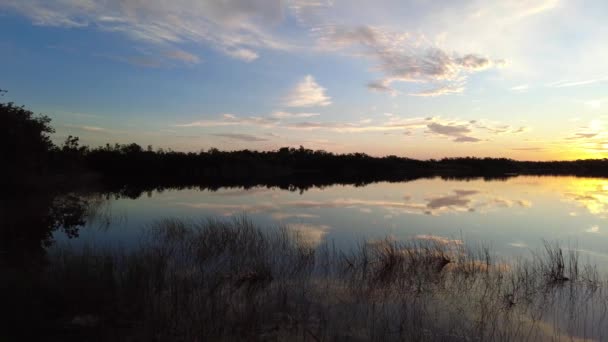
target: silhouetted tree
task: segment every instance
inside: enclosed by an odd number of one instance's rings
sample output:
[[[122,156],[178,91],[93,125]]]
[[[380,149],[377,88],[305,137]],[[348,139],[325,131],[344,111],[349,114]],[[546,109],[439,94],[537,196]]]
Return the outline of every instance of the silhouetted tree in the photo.
[[[494,179],[517,174],[539,174],[608,176],[608,159],[542,162],[517,161],[505,158],[480,158],[474,157],[434,159],[425,161],[395,156],[375,157],[362,153],[336,154],[322,150],[313,150],[303,147],[282,147],[274,151],[258,151],[254,150],[222,151],[214,147],[197,153],[158,149],[154,150],[151,145],[144,148],[136,143],[126,144],[115,143],[95,148],[80,145],[78,137],[69,136],[61,147],[54,146],[48,136],[53,132],[48,116],[35,116],[31,111],[10,103],[0,104],[0,130],[3,171],[9,175],[1,178],[9,184],[20,184],[44,175],[49,171],[66,176],[57,179],[80,179],[74,176],[86,172],[96,173],[120,193],[138,197],[142,187],[179,187],[197,185],[208,186],[231,185],[276,184],[289,189],[316,184],[346,183],[353,184],[364,184],[374,181],[395,181],[424,176],[463,177],[489,177]]]
[[[0,103],[0,153],[3,165],[2,170],[3,174],[2,181],[8,184],[21,183],[31,181],[35,178],[47,174],[49,163],[49,156],[54,147],[49,135],[55,132],[50,125],[51,119],[43,115],[35,116],[33,112],[10,102],[8,103]]]

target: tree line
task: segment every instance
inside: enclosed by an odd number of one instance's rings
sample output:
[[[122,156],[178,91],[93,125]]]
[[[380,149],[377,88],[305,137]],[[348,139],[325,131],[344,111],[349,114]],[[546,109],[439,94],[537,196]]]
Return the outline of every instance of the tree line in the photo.
[[[48,184],[60,179],[71,181],[85,174],[98,175],[104,183],[117,185],[132,184],[145,184],[159,186],[181,186],[201,184],[240,184],[274,183],[288,187],[294,184],[322,183],[363,183],[382,180],[393,181],[430,176],[457,177],[493,177],[502,178],[517,174],[608,176],[608,159],[539,162],[514,160],[505,158],[481,158],[473,157],[418,160],[393,155],[381,157],[375,157],[362,153],[338,154],[322,150],[313,150],[302,147],[283,147],[273,151],[240,150],[234,151],[221,151],[215,148],[197,152],[180,152],[149,146],[145,148],[137,144],[108,144],[104,146],[92,147],[81,145],[78,137],[70,136],[60,145],[53,144],[50,137],[54,132],[50,117],[36,114],[24,107],[10,103],[0,103],[0,136],[4,141],[0,146],[3,163],[3,182],[9,185]]]

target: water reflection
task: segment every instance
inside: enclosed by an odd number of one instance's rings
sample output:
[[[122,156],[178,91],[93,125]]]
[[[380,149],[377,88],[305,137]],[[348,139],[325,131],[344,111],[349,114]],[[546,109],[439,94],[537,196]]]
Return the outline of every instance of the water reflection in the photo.
[[[497,208],[509,208],[514,206],[525,207],[532,207],[532,201],[524,199],[509,199],[497,196],[478,190],[454,189],[451,194],[438,195],[420,200],[415,199],[410,196],[403,196],[400,201],[348,197],[323,200],[307,200],[285,201],[277,194],[273,195],[271,200],[254,203],[244,203],[238,204],[201,202],[197,203],[185,202],[174,202],[169,204],[196,209],[209,210],[223,216],[229,216],[239,213],[270,213],[274,219],[303,218],[319,217],[317,215],[302,213],[288,213],[283,211],[289,209],[325,209],[330,208],[355,209],[363,213],[370,213],[375,209],[381,209],[394,214],[415,214],[438,215],[457,212],[469,212],[478,211],[485,212]],[[267,189],[254,189],[251,193],[243,192],[238,195],[233,191],[225,193],[219,193],[215,196],[253,196],[260,191],[267,192]],[[369,197],[370,193],[362,192],[362,196]],[[326,190],[331,193],[331,188]]]
[[[318,246],[323,240],[325,236],[330,228],[330,226],[326,225],[313,224],[307,223],[292,223],[287,228],[297,233],[298,237],[302,240],[300,241],[304,246],[314,247]]]
[[[605,190],[608,180],[570,177],[544,177],[526,176],[505,178],[498,181],[475,178],[422,178],[405,182],[380,182],[363,186],[348,184],[309,186],[296,191],[294,187],[275,186],[271,184],[261,186],[188,188],[174,190],[152,191],[150,196],[143,196],[133,200],[119,196],[113,203],[114,210],[125,212],[129,222],[115,227],[105,239],[115,241],[128,241],[136,236],[136,231],[163,217],[176,217],[194,219],[212,216],[230,216],[246,214],[262,226],[291,225],[310,236],[312,241],[330,239],[343,246],[352,245],[363,238],[381,238],[391,234],[400,239],[408,239],[421,234],[449,239],[464,237],[468,241],[490,242],[499,254],[519,256],[539,247],[543,239],[577,243],[580,250],[603,254],[607,253],[608,236],[604,236],[604,221],[608,207],[608,199]],[[98,241],[100,236],[89,237]]]
[[[2,250],[14,255],[17,250],[40,249],[52,243],[53,239],[64,240],[80,236],[82,243],[90,243],[127,245],[133,244],[140,231],[155,221],[169,216],[190,219],[247,214],[262,226],[285,224],[297,230],[313,244],[326,239],[331,239],[347,246],[363,238],[394,236],[398,238],[411,238],[415,236],[435,236],[448,239],[464,236],[467,240],[491,242],[502,255],[518,255],[538,247],[543,238],[577,242],[579,249],[601,255],[608,253],[605,221],[608,210],[608,180],[570,177],[526,177],[505,178],[498,182],[479,179],[422,178],[405,182],[383,182],[366,185],[310,185],[297,191],[291,186],[274,185],[231,187],[205,187],[150,190],[137,187],[93,195],[71,194],[39,196],[35,199],[14,197],[3,202],[3,229]],[[99,224],[110,229],[100,233]],[[21,248],[28,240],[32,247]],[[122,212],[125,219],[118,219]]]
[[[9,266],[43,263],[46,248],[54,243],[54,232],[59,231],[69,239],[78,237],[82,228],[94,222],[104,225],[110,225],[110,220],[102,214],[106,201],[101,197],[88,194],[69,193],[65,194],[49,193],[39,193],[35,194],[11,194],[12,196],[1,198],[0,222],[2,223],[0,229],[0,256],[4,266]]]
[[[102,197],[75,193],[62,194],[47,192],[34,194],[28,193],[4,194],[0,200],[0,274],[2,275],[0,297],[0,314],[3,318],[7,328],[0,335],[7,333],[9,327],[28,334],[48,333],[61,326],[55,322],[55,310],[62,305],[61,299],[49,294],[47,284],[42,281],[47,267],[50,263],[47,257],[47,249],[55,243],[55,234],[59,232],[64,238],[73,239],[79,237],[82,229],[89,226],[110,224],[110,220],[99,214],[107,211],[103,208],[106,202]],[[65,285],[70,285],[68,280]]]
[[[216,216],[233,216],[245,213],[261,227],[281,225],[298,234],[301,244],[314,247],[325,241],[335,241],[338,248],[355,246],[363,240],[378,244],[394,241],[419,241],[458,248],[484,242],[492,244],[492,253],[504,258],[525,255],[542,245],[542,240],[562,241],[564,247],[581,255],[602,267],[608,260],[608,238],[605,221],[608,210],[608,180],[567,177],[513,177],[500,182],[488,182],[482,179],[422,179],[406,182],[381,182],[365,186],[345,185],[310,187],[303,191],[269,185],[255,187],[162,189],[143,191],[135,187],[125,191],[89,194],[80,193],[23,195],[15,195],[2,199],[0,253],[3,266],[11,265],[12,269],[31,271],[27,279],[13,282],[16,288],[35,283],[35,273],[43,269],[47,250],[67,240],[74,245],[90,243],[120,245],[136,244],[142,231],[158,220],[172,217],[195,220]],[[15,320],[24,321],[33,310],[23,309],[23,316]],[[470,265],[475,269],[488,266],[481,263]],[[23,298],[30,295],[27,290],[22,290]],[[4,304],[13,300],[5,295]],[[21,305],[22,298],[11,303]],[[20,293],[15,289],[5,293]],[[504,267],[501,262],[496,267]]]
[[[564,195],[567,201],[571,201],[576,203],[581,207],[585,208],[588,212],[604,219],[607,217],[608,211],[608,180],[600,179],[578,179],[567,183],[564,191]]]

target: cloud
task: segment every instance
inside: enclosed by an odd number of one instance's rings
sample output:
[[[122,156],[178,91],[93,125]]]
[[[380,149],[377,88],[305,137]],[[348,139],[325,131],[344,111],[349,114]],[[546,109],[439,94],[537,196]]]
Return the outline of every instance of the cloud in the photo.
[[[594,99],[596,100],[583,101],[584,105],[589,108],[592,109],[596,110],[601,108],[602,104],[605,100],[603,99]]]
[[[401,201],[363,199],[351,198],[338,198],[331,200],[301,200],[282,203],[283,206],[304,209],[329,208],[346,208],[355,209],[360,211],[375,208],[383,209],[394,215],[402,214],[437,215],[444,213],[449,213],[482,211],[482,212],[501,207],[509,207],[518,206],[524,208],[528,208],[533,205],[528,201],[519,199],[514,200],[497,197],[492,197],[482,193],[477,190],[454,190],[451,194],[435,196],[421,201],[415,201],[410,198],[405,198]]]
[[[199,120],[187,123],[174,124],[174,127],[188,128],[197,127],[203,128],[245,126],[257,128],[303,131],[321,131],[341,133],[391,133],[412,136],[416,133],[420,133],[427,129],[426,133],[441,137],[451,137],[455,143],[476,142],[485,140],[477,135],[490,133],[494,135],[517,134],[524,132],[526,127],[517,128],[509,125],[483,120],[467,120],[469,121],[444,119],[440,117],[415,117],[405,118],[394,114],[386,115],[379,120],[367,119],[350,122],[304,121],[298,121],[293,119],[316,117],[318,113],[294,113],[277,111],[265,116],[258,116],[240,117],[233,114],[223,114],[219,118]]]
[[[391,95],[396,95],[398,92],[390,86],[390,82],[389,82],[385,80],[381,80],[377,81],[373,81],[367,84],[367,88],[373,91],[380,92],[387,92],[393,94]]]
[[[416,235],[413,239],[419,240],[423,240],[435,243],[442,245],[463,245],[464,243],[462,240],[458,239],[451,239],[444,237],[439,236],[435,235],[423,234],[421,235]]]
[[[294,113],[282,111],[273,112],[273,113],[269,115],[274,118],[281,119],[302,118],[306,118],[315,117],[321,115],[318,113]]]
[[[36,25],[74,28],[79,27],[89,27],[104,31],[121,33],[134,40],[163,47],[173,47],[190,43],[207,45],[226,55],[248,62],[257,59],[259,54],[256,50],[264,49],[285,50],[289,46],[265,31],[284,19],[284,6],[281,0],[253,1],[244,1],[232,0],[220,1],[174,0],[170,2],[160,1],[117,0],[96,1],[66,0],[58,1],[36,0],[4,0],[0,6],[21,14],[27,17]],[[198,62],[194,55],[188,52],[177,52],[171,57],[190,63]]]
[[[236,49],[223,49],[223,52],[232,57],[238,59],[248,62],[255,61],[258,57],[259,59],[259,54],[252,50],[244,48],[240,48]]]
[[[543,151],[546,149],[539,147],[521,147],[519,148],[511,148],[511,150],[520,151],[525,151],[538,152]]]
[[[317,218],[321,217],[319,215],[303,213],[294,213],[276,212],[278,213],[274,213],[270,216],[275,220],[281,221],[284,220],[294,218],[302,219],[303,218]]]
[[[527,84],[524,84],[516,86],[510,88],[510,90],[517,92],[523,92],[528,90],[529,89],[529,85]]]
[[[271,201],[263,201],[258,197],[258,202],[249,204],[229,203],[177,202],[171,204],[177,206],[214,211],[224,215],[232,215],[244,212],[253,213],[264,213],[276,220],[299,219],[319,219],[318,214],[308,209],[329,208],[344,208],[364,212],[376,209],[383,210],[392,215],[408,214],[429,215],[440,215],[446,213],[464,213],[476,211],[484,212],[491,209],[517,206],[528,209],[532,204],[528,201],[520,199],[510,199],[492,196],[492,194],[486,193],[473,189],[456,189],[449,194],[436,196],[422,200],[417,200],[407,197],[393,200],[381,199],[339,198],[320,200],[303,200],[283,201],[275,199]],[[223,195],[232,196],[242,195],[242,190],[232,193],[223,193]],[[325,231],[328,226],[314,226]],[[312,227],[313,225],[307,223],[300,227]],[[264,191],[263,195],[271,195]]]
[[[272,203],[241,204],[231,204],[209,203],[176,202],[171,205],[190,208],[197,209],[209,210],[221,213],[222,215],[227,216],[233,215],[241,213],[250,213],[271,212],[280,209],[276,204]]]
[[[290,8],[294,16],[299,23],[303,25],[310,26],[319,16],[321,12],[332,7],[334,4],[334,0],[291,0],[289,3]]]
[[[475,190],[455,190],[453,195],[442,196],[430,199],[428,203],[427,202],[427,207],[431,209],[436,209],[458,207],[463,207],[467,208],[472,199],[468,198],[473,195],[480,193]]]
[[[311,75],[306,75],[303,80],[299,82],[285,99],[285,105],[289,107],[304,107],[327,106],[331,104],[331,98],[324,93],[326,89],[320,86]]]
[[[458,136],[452,141],[457,142],[477,142],[482,141],[481,139],[473,137],[467,136]]]
[[[585,144],[593,144],[598,146],[590,148],[589,149],[605,150],[606,142],[603,140],[606,140],[606,136],[604,127],[604,123],[600,119],[596,119],[590,121],[588,125],[580,127],[579,128],[578,132],[573,133],[573,135],[563,138],[573,142],[576,141]]]
[[[232,197],[238,197],[246,195],[261,196],[272,196],[273,194],[272,190],[262,187],[254,187],[252,188],[245,188],[233,190],[231,189],[220,191],[214,193],[215,196]]]
[[[527,132],[531,129],[530,127],[522,126],[516,129],[511,131],[511,133],[516,134]]]
[[[535,3],[533,2],[524,7],[521,8],[517,14],[518,17],[525,17],[535,15],[556,8],[559,2],[558,0],[544,0],[542,1],[538,1]]]
[[[268,139],[247,134],[227,133],[220,133],[216,134],[211,134],[214,136],[231,139],[245,141],[251,142],[268,141]]]
[[[471,120],[467,123],[472,125],[471,127],[484,130],[492,133],[499,134],[510,133],[517,134],[525,132],[529,130],[529,127],[523,126],[516,127],[498,122],[484,119],[480,119],[478,120]]]
[[[607,185],[605,179],[591,179],[585,182],[578,182],[568,185],[563,191],[564,198],[569,202],[574,202],[577,206],[585,208],[588,212],[599,218],[608,218],[608,194],[606,191]]]
[[[608,78],[604,77],[604,78],[591,79],[585,80],[571,81],[567,81],[563,80],[551,83],[550,82],[547,86],[555,88],[576,87],[580,86],[584,86],[601,82],[605,82],[608,81]]]
[[[84,125],[79,125],[67,124],[63,127],[74,129],[76,129],[89,132],[108,132],[108,130],[104,128],[96,126]]]
[[[329,122],[307,121],[285,124],[282,126],[288,129],[301,130],[324,130],[342,133],[382,132],[408,130],[426,127],[426,125],[434,119],[430,118],[424,118],[420,117],[408,118],[402,118],[395,116],[390,116],[387,120],[381,123],[374,123],[370,120],[367,120],[355,122]]]
[[[436,83],[441,84],[433,89],[420,91],[409,95],[428,96],[436,96],[459,92],[463,92],[467,74],[477,72],[503,64],[503,61],[494,61],[486,57],[470,53],[463,55],[449,53],[428,42],[424,36],[412,34],[408,32],[394,32],[375,26],[360,26],[352,27],[336,25],[329,25],[315,29],[320,48],[329,51],[343,51],[354,57],[371,59],[375,64],[374,69],[383,73],[384,78],[367,84],[368,88],[377,91],[392,91],[391,84],[395,82]]]
[[[574,136],[568,137],[565,139],[572,140],[583,139],[587,139],[595,137],[600,133],[596,132],[584,133],[578,132],[580,133],[576,133]]]
[[[482,70],[490,67],[492,63],[489,59],[472,54],[468,54],[463,57],[459,57],[454,59],[454,63],[460,66],[469,70]]]
[[[291,223],[286,227],[295,233],[296,233],[302,244],[308,247],[314,247],[318,245],[322,242],[328,231],[331,227],[327,225],[319,225],[307,223]]]
[[[245,125],[253,126],[268,127],[273,127],[277,125],[278,119],[270,117],[257,117],[253,116],[249,117],[238,117],[233,114],[223,114],[219,120],[200,120],[188,123],[182,124],[176,124],[175,127],[213,127]]]
[[[599,226],[595,225],[596,226],[593,226],[585,230],[585,232],[590,233],[598,233],[600,229],[599,230]]]
[[[477,142],[482,140],[468,135],[472,130],[466,125],[455,125],[451,124],[445,125],[438,123],[434,122],[427,125],[428,128],[431,132],[436,134],[454,138],[453,142]]]
[[[378,207],[386,209],[392,209],[401,210],[408,213],[414,213],[418,214],[425,213],[427,210],[424,204],[420,203],[407,203],[395,201],[379,200],[372,200],[349,198],[336,198],[338,199],[324,201],[302,200],[283,203],[284,205],[301,209],[322,208],[357,208],[355,209],[370,207]]]
[[[271,137],[277,138],[281,137],[280,135],[272,132],[266,132],[265,135]]]
[[[155,68],[161,67],[163,64],[163,60],[157,56],[153,56],[152,54],[148,53],[143,53],[139,55],[125,56],[116,55],[110,54],[98,54],[96,53],[92,56],[104,58],[115,61],[129,64],[140,67]]]
[[[105,131],[105,129],[100,127],[92,126],[82,126],[81,128],[82,130],[96,132]]]
[[[174,50],[168,51],[166,54],[167,57],[187,63],[193,64],[197,64],[201,61],[199,57],[195,55],[182,50],[176,49]]]
[[[449,94],[461,93],[465,90],[464,86],[458,85],[445,85],[447,86],[442,86],[435,88],[430,89],[421,91],[416,93],[411,93],[408,95],[414,96],[431,97]]]

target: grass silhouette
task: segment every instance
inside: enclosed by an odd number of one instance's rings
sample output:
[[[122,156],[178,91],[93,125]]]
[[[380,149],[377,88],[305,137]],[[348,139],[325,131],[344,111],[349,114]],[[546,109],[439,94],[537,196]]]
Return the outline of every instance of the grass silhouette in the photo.
[[[53,325],[72,332],[77,329],[83,333],[99,332],[98,339],[166,340],[313,340],[521,340],[602,339],[608,332],[606,283],[594,266],[580,264],[577,253],[565,251],[557,244],[545,243],[544,249],[530,258],[504,262],[494,258],[487,247],[472,248],[460,240],[430,239],[363,241],[350,250],[339,250],[330,241],[315,243],[287,225],[262,230],[244,216],[228,220],[207,220],[199,222],[165,219],[146,229],[137,248],[130,250],[58,247],[51,249],[49,265],[42,280],[49,294],[64,306],[63,316]]]

